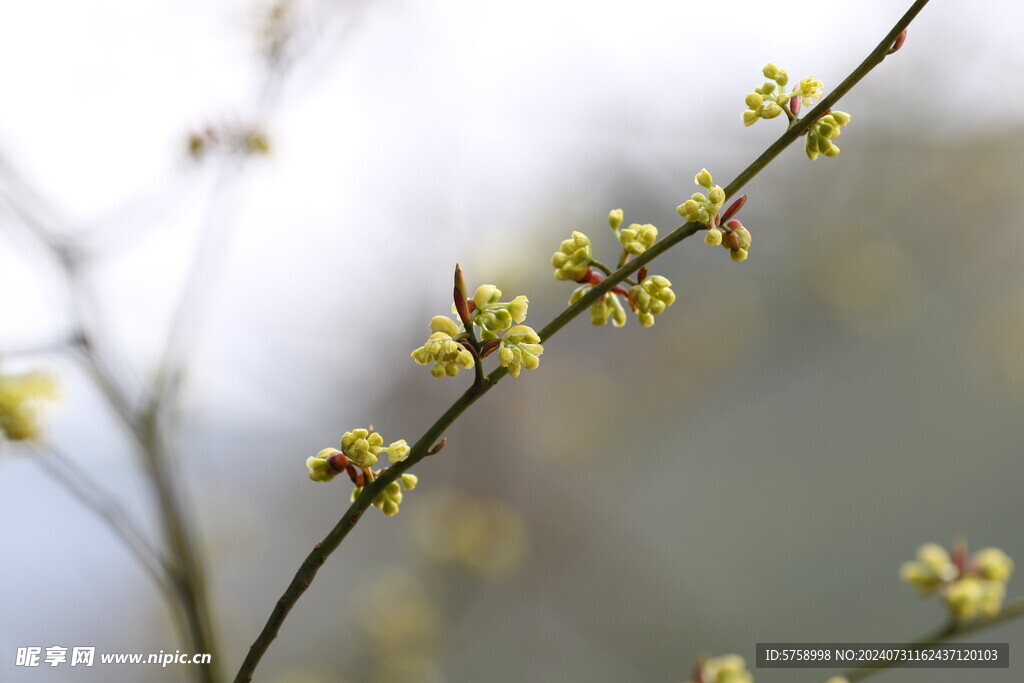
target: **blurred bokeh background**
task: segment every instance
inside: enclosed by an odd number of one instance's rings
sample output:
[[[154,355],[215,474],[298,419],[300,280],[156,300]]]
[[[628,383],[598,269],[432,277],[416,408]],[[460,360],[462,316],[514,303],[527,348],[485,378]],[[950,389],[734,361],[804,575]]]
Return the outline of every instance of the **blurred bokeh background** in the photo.
[[[835,86],[874,46],[910,3],[888,2],[469,3],[438,0],[75,3],[61,0],[9,6],[0,25],[0,371],[46,370],[60,383],[60,401],[43,409],[46,437],[122,503],[153,539],[160,539],[153,494],[127,435],[77,356],[62,347],[84,314],[112,371],[132,401],[143,401],[171,337],[186,370],[168,418],[173,464],[203,543],[223,669],[234,671],[306,552],[331,528],[348,503],[349,483],[311,484],[303,460],[350,429],[372,423],[388,440],[418,438],[467,382],[434,379],[407,356],[425,338],[430,317],[449,310],[452,267],[461,261],[471,287],[486,282],[531,299],[529,320],[538,328],[563,308],[573,287],[551,279],[550,254],[574,228],[588,233],[607,262],[615,258],[606,212],[621,206],[628,220],[671,228],[701,166],[724,185],[783,130],[779,120],[742,127],[743,101],[768,61]],[[899,582],[897,569],[925,541],[996,545],[1020,561],[1024,375],[1024,276],[1019,265],[1024,103],[1013,88],[1024,64],[1018,43],[1023,11],[1013,3],[935,1],[914,22],[905,46],[840,103],[853,116],[838,158],[809,162],[797,144],[746,187],[753,250],[743,265],[693,239],[668,253],[651,270],[671,278],[679,299],[654,327],[592,328],[583,316],[546,345],[540,369],[503,383],[448,432],[448,448],[419,467],[420,483],[394,519],[370,513],[323,569],[272,645],[256,680],[296,683],[331,681],[685,681],[700,653],[753,655],[758,641],[902,641],[940,626],[945,610]],[[100,652],[153,652],[181,648],[160,594],[108,527],[56,484],[21,443],[0,449],[0,680],[186,681],[190,667],[17,668],[17,647],[95,645]],[[883,674],[899,681],[962,681],[963,672],[923,670]],[[820,680],[813,670],[760,670],[758,683]],[[1022,643],[1024,621],[988,630],[983,640]],[[969,680],[1019,681],[1016,669],[970,672]],[[72,246],[72,280],[45,239]]]

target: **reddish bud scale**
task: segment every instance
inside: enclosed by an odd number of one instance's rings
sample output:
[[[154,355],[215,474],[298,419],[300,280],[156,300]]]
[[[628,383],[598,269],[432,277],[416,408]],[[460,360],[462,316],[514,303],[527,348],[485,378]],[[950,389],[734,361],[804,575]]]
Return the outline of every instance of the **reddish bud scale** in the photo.
[[[462,341],[458,342],[471,353],[475,357],[473,358],[479,359],[480,357],[475,347],[468,341]]]
[[[461,268],[457,263],[455,271],[454,278],[453,301],[460,319],[467,329],[471,327],[470,316],[471,311],[467,298],[465,282]]]
[[[352,483],[358,487],[362,487],[365,481],[363,473],[353,465],[349,464],[345,469]]]
[[[448,438],[444,437],[428,451],[427,455],[433,455],[439,452],[445,447],[447,439]]]
[[[967,543],[961,538],[955,540],[952,546],[951,559],[958,572],[958,576],[964,576],[968,562],[967,553]]]
[[[647,276],[648,272],[648,266],[642,266],[639,270],[637,276],[638,282],[642,282]]]
[[[795,116],[799,114],[801,107],[801,99],[798,95],[791,98],[789,105],[791,113]]]
[[[748,195],[744,194],[731,204],[722,215],[721,221],[727,222],[730,218],[738,213],[746,203]]]
[[[595,272],[589,265],[583,276],[575,282],[584,283],[595,284],[601,281],[604,278],[599,273]]]
[[[733,232],[727,233],[726,240],[727,244],[730,250],[735,251],[739,250],[741,247],[738,233]]]
[[[479,355],[481,359],[485,358],[495,351],[500,345],[500,340],[492,339],[485,342],[481,348]]]
[[[467,300],[462,292],[456,287],[453,292],[453,299],[456,310],[462,323],[468,328],[470,325],[470,311]]]
[[[903,45],[906,39],[908,30],[904,29],[894,42],[892,46],[889,50],[887,54],[892,54],[899,50]]]
[[[334,472],[340,472],[349,466],[349,461],[347,456],[343,453],[339,452],[331,455],[327,458],[327,462]]]

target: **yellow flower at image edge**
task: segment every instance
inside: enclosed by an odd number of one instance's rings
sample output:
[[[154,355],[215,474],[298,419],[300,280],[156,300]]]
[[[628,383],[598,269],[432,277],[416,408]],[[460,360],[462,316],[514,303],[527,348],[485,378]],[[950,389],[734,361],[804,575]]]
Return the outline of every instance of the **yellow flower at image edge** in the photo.
[[[41,435],[34,404],[40,400],[53,400],[56,396],[56,386],[52,378],[42,373],[35,372],[20,375],[0,376],[0,429],[8,440],[17,441],[37,439]]]
[[[753,683],[753,676],[746,670],[744,659],[737,655],[722,655],[724,656],[708,659],[703,665],[700,671],[702,683]]]
[[[1014,571],[1014,562],[1000,549],[991,547],[980,550],[966,559],[966,544],[960,544],[956,553],[963,559],[956,563],[952,555],[944,548],[934,543],[927,543],[919,548],[916,560],[904,563],[900,569],[901,578],[916,588],[924,595],[939,594],[957,621],[970,621],[979,617],[992,618],[999,614],[1006,594],[1006,584]]]

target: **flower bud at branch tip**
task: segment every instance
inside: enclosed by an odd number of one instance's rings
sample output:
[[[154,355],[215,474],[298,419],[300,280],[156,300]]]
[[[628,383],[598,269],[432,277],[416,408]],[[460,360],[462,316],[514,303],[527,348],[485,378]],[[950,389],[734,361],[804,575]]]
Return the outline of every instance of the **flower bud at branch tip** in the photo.
[[[467,299],[466,287],[460,265],[458,263],[455,270],[453,298],[456,310],[460,319],[467,329],[471,329],[470,316],[470,310]]]

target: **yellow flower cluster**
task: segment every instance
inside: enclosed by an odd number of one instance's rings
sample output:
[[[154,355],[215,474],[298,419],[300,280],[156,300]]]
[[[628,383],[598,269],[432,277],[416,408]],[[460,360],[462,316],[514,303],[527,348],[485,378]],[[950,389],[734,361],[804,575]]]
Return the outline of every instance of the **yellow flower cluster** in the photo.
[[[371,505],[377,508],[386,516],[393,516],[399,512],[399,506],[403,499],[403,490],[413,490],[418,482],[418,477],[407,473],[400,476],[398,480],[390,483],[385,487],[384,491],[375,498]],[[364,487],[356,487],[351,494],[351,501],[355,501],[362,493]]]
[[[641,255],[654,244],[657,239],[658,231],[654,225],[650,224],[641,225],[635,223],[618,231],[618,235],[619,241],[625,251],[634,255]]]
[[[478,288],[473,298],[474,306],[471,319],[473,323],[481,328],[481,339],[487,340],[497,338],[499,333],[510,328],[514,322],[521,323],[526,317],[529,303],[527,297],[523,295],[517,296],[510,302],[499,302],[502,292],[493,285],[485,284]]]
[[[512,377],[517,377],[522,368],[533,369],[539,365],[538,357],[543,351],[539,337],[532,328],[521,324],[527,316],[529,303],[527,296],[521,295],[507,302],[500,301],[503,292],[494,285],[485,284],[478,287],[472,299],[467,299],[460,269],[457,269],[454,312],[466,322],[464,326],[445,316],[435,316],[429,325],[433,333],[424,345],[412,352],[411,357],[421,365],[432,363],[431,374],[436,377],[456,376],[461,368],[473,368],[480,359],[498,349],[501,366],[509,368]],[[464,327],[469,325],[474,331],[479,328],[479,342]],[[497,341],[502,332],[506,335]]]
[[[629,294],[630,298],[637,307],[638,319],[642,326],[647,327],[654,325],[654,316],[663,313],[667,307],[672,305],[677,298],[671,288],[671,282],[665,277],[658,275],[648,277],[630,289]]]
[[[719,186],[713,184],[713,177],[707,169],[703,169],[694,177],[695,183],[708,190],[707,196],[699,192],[694,194],[685,202],[677,207],[677,212],[689,221],[705,224],[710,224],[725,202],[726,198],[724,190]]]
[[[713,658],[707,659],[699,669],[699,683],[753,683],[753,675],[745,669],[745,660],[739,655],[731,654]]]
[[[841,128],[850,122],[851,116],[847,113],[840,111],[832,111],[811,125],[806,136],[805,150],[810,160],[816,160],[820,153],[830,158],[836,156],[840,153],[840,148],[831,141],[841,136]]]
[[[953,557],[942,547],[934,543],[926,543],[918,550],[917,559],[906,563],[901,568],[900,572],[902,580],[914,586],[924,595],[938,594],[943,598],[955,618],[960,621],[967,621],[982,616],[990,618],[998,614],[1005,596],[1005,587],[1014,569],[1014,562],[999,548],[985,548],[966,558],[966,550],[958,549]]]
[[[726,222],[721,228],[710,226],[705,236],[705,243],[712,246],[721,245],[730,251],[731,258],[738,263],[747,260],[751,241],[751,235],[745,226],[738,220],[734,219]],[[723,228],[726,233],[723,238]]]
[[[382,453],[388,453],[390,462],[399,462],[407,458],[410,450],[409,446],[404,439],[394,442],[388,448],[383,448],[383,439],[381,435],[368,429],[356,429],[343,435],[341,439],[341,451],[353,462],[361,467],[373,467]]]
[[[578,231],[574,231],[571,238],[562,242],[559,250],[552,255],[551,263],[556,269],[554,274],[556,279],[563,280],[578,280],[584,277],[591,263],[592,253],[590,240],[586,235]]]
[[[522,369],[536,369],[539,364],[539,357],[543,352],[543,347],[540,343],[540,337],[531,327],[524,325],[516,325],[510,329],[501,340],[498,353],[501,366],[507,368],[509,373],[513,377],[518,377]]]
[[[430,371],[434,377],[457,376],[461,368],[473,369],[475,362],[473,355],[454,338],[460,331],[458,324],[446,316],[435,316],[430,323],[430,328],[433,332],[424,345],[411,352],[411,356],[415,362],[421,365],[433,364]]]

